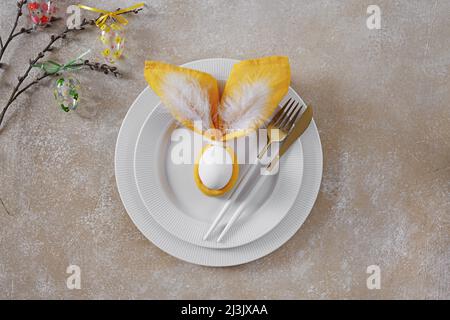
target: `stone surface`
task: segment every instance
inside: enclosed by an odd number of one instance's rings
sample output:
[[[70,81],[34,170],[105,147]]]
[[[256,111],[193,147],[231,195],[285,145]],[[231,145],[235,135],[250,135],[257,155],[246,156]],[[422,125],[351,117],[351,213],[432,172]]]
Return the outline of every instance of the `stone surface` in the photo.
[[[368,298],[450,298],[450,94],[449,1],[376,0],[382,11],[382,30],[369,30],[366,26],[367,6],[375,1],[346,0],[290,1],[181,1],[151,0],[144,14],[132,18],[127,29],[126,57],[118,66],[125,74],[122,80],[89,71],[76,75],[85,87],[86,113],[63,113],[54,103],[52,95],[53,82],[47,81],[25,94],[11,107],[0,135],[0,196],[10,214],[0,207],[0,298],[90,298]],[[129,106],[146,85],[143,75],[143,61],[149,58],[179,64],[198,59],[214,57],[249,58],[271,54],[288,54],[292,65],[292,85],[315,110],[315,117],[323,143],[324,159],[323,181],[315,207],[301,230],[279,250],[255,262],[233,268],[208,268],[185,263],[165,254],[143,237],[129,218],[118,195],[114,174],[114,147],[119,128]],[[25,35],[12,43],[4,58],[8,65],[0,74],[0,101],[4,104],[18,75],[38,48],[44,48],[52,28],[35,35]],[[58,43],[52,58],[63,60],[76,56],[92,47],[100,55],[99,31],[92,28]],[[3,38],[9,32],[15,12],[15,0],[0,1],[0,32]],[[82,268],[82,290],[67,290],[66,269],[72,263]],[[374,264],[381,267],[381,290],[368,290],[366,286],[366,267]],[[110,1],[91,1],[83,4],[111,8]],[[135,2],[117,0],[114,6],[124,7]]]

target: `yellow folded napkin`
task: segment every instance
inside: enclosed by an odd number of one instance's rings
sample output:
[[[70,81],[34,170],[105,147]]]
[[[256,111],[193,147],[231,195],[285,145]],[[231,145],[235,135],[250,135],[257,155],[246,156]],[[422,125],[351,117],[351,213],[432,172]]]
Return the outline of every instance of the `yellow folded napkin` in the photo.
[[[220,135],[219,139],[224,141],[245,135],[259,128],[272,114],[281,100],[287,93],[290,82],[290,68],[288,58],[280,56],[273,56],[243,61],[235,64],[226,83],[222,96],[220,99],[217,80],[209,74],[199,71],[155,61],[146,61],[144,73],[146,79],[151,87],[178,121],[188,128],[211,137]],[[196,127],[194,123],[201,123],[201,127]]]

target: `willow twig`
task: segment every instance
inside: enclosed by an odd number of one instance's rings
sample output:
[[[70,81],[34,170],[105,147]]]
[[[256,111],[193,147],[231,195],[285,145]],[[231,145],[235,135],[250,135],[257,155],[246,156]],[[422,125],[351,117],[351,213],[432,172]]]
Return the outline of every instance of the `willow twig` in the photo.
[[[46,53],[53,50],[53,46],[56,41],[60,39],[65,39],[69,33],[85,30],[86,26],[95,25],[96,19],[83,19],[83,20],[78,28],[71,28],[65,27],[63,31],[56,35],[51,35],[50,40],[46,47],[41,51],[37,55],[35,58],[30,60],[28,67],[21,77],[19,75],[17,84],[14,88],[6,104],[2,110],[0,114],[0,127],[2,123],[5,115],[7,111],[14,101],[17,99],[18,95],[22,93],[32,86],[39,82],[38,78],[31,82],[25,87],[21,89],[22,84],[28,77],[34,65],[44,57]],[[108,65],[97,64],[93,64],[85,61],[84,64],[94,70],[103,71],[101,72],[107,73],[112,72],[116,76],[118,75],[116,67],[104,67]],[[139,8],[132,11],[125,13],[132,13],[136,14],[140,12],[143,8]],[[22,0],[17,4],[21,3],[23,5],[27,0]],[[14,32],[15,28],[13,28],[12,35]],[[17,20],[16,23],[17,26]]]
[[[11,101],[12,104],[15,100],[16,100],[18,96],[27,90],[31,87],[37,84],[42,80],[48,77],[52,76],[52,75],[47,73],[43,73],[42,75],[38,77],[34,80],[21,89],[16,93]]]
[[[12,92],[8,101],[0,114],[0,126],[4,118],[6,112],[16,98],[16,94],[20,89],[21,85],[28,76],[34,65],[41,59],[45,56],[45,53],[53,50],[53,45],[57,40],[66,38],[67,34],[76,31],[83,30],[86,25],[96,22],[93,20],[89,21],[84,18],[79,29],[70,29],[67,27],[60,33],[57,35],[51,35],[50,40],[46,47],[41,51],[38,54],[35,58],[29,61],[28,67],[22,76],[19,76],[17,85],[14,88]]]
[[[12,35],[12,39],[13,39],[23,34],[29,34],[35,30],[35,27],[29,27],[27,28],[23,27],[16,32]],[[52,17],[51,16],[50,23],[45,26],[46,28],[51,26],[51,23],[61,20],[61,18],[57,17]]]
[[[85,66],[91,69],[97,71],[105,73],[103,74],[107,74],[111,73],[116,77],[120,76],[120,74],[117,70],[117,67],[108,65],[108,64],[101,63],[95,62],[97,63],[93,63],[88,60],[84,60],[83,63],[72,65],[75,67],[80,67]]]
[[[34,29],[33,27],[29,27],[29,28],[22,27],[20,30],[13,34],[11,38],[13,39],[18,36],[22,34],[28,33],[27,34],[31,33]]]
[[[67,27],[60,33],[56,35],[51,35],[50,40],[46,47],[41,51],[38,54],[35,58],[29,61],[28,67],[22,76],[19,76],[17,85],[14,88],[12,92],[8,101],[0,114],[0,125],[2,124],[5,114],[8,109],[15,100],[16,99],[16,95],[25,79],[28,77],[30,72],[35,64],[41,59],[45,56],[45,53],[53,50],[53,45],[57,40],[66,38],[68,33],[77,31],[84,30],[86,25],[95,24],[95,20],[89,20],[83,19],[83,20],[79,28],[70,29]]]
[[[91,70],[101,72],[105,74],[109,74],[110,73],[116,77],[120,76],[120,72],[117,71],[117,67],[106,64],[96,63],[92,63],[88,60],[86,60],[81,63],[73,64],[73,67],[83,68],[87,68]],[[58,73],[52,74],[44,72],[39,76],[25,86],[16,93],[11,102],[12,103],[23,93],[33,86],[37,84],[42,80],[46,78],[59,75]]]
[[[66,27],[63,31],[56,35],[51,35],[50,40],[46,47],[41,51],[38,54],[35,58],[29,61],[28,67],[22,76],[19,76],[17,85],[14,88],[5,106],[0,114],[0,126],[2,123],[5,115],[12,103],[16,100],[18,91],[20,90],[21,86],[24,81],[28,76],[33,67],[38,61],[44,57],[46,53],[53,50],[53,45],[57,40],[66,38],[67,34],[73,32],[84,30],[86,25],[92,25],[96,23],[94,19],[91,20],[83,19],[79,28],[68,29],[70,28]]]
[[[12,215],[11,214],[5,205],[2,199],[0,197],[0,202],[5,211],[8,215]]]
[[[17,8],[18,6],[16,17],[12,28],[8,37],[5,42],[1,41],[0,58],[0,68],[1,66],[1,60],[9,44],[15,36],[19,35],[14,33],[18,25],[19,20],[22,15],[23,15],[23,10],[22,12],[23,7],[27,2],[27,0],[19,0],[17,3]]]

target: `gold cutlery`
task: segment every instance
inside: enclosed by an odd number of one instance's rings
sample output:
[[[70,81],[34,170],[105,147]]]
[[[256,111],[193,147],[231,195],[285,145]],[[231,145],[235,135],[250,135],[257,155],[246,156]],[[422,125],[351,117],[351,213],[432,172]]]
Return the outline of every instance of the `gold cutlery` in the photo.
[[[312,119],[312,108],[308,107],[303,113],[297,121],[296,120],[297,114],[292,118],[288,121],[283,123],[282,129],[279,130],[283,132],[279,135],[283,137],[282,141],[284,140],[278,152],[278,154],[266,168],[267,170],[271,171],[275,166],[278,163],[279,159],[300,136],[308,127]],[[246,203],[244,200],[236,210],[219,236],[216,242],[220,242],[234,223],[240,216],[245,207]],[[251,190],[247,197],[247,198],[251,198],[252,195],[259,190],[263,183],[265,179],[259,179],[256,184]]]
[[[231,193],[229,194],[226,202],[203,238],[205,241],[211,233],[216,227],[225,214],[227,210],[237,197],[247,182],[249,177],[253,175],[254,171],[258,168],[262,158],[274,141],[279,143],[285,140],[288,136],[289,132],[293,127],[297,117],[303,106],[298,107],[300,103],[290,98],[280,109],[266,126],[267,130],[267,143],[258,154],[257,159],[257,165],[253,166],[244,173]],[[224,229],[223,233],[228,230],[237,218],[237,217],[232,221],[230,220],[226,226],[230,225],[227,230]]]
[[[279,149],[278,155],[274,158],[267,168],[270,172],[275,166],[278,162],[280,158],[298,138],[302,135],[304,131],[308,128],[313,116],[313,112],[312,107],[308,107],[303,113],[296,123],[292,130],[281,145]]]
[[[297,110],[299,103],[296,103],[290,98],[279,110],[267,125],[267,143],[258,154],[257,159],[257,164],[248,169],[241,177],[233,190],[229,193],[226,201],[208,230],[204,235],[203,240],[207,239],[211,233],[216,227],[227,211],[247,182],[249,177],[253,175],[254,171],[258,168],[262,158],[268,149],[268,148],[275,140],[282,141],[286,136],[286,135],[278,137],[274,134],[272,134],[272,129],[278,129],[282,124],[287,126],[292,123],[291,116],[295,110],[295,116],[297,116],[302,107]]]

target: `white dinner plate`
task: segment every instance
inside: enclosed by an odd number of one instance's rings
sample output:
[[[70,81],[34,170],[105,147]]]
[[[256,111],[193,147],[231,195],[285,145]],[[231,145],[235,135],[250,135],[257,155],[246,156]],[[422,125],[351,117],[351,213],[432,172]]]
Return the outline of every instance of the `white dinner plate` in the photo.
[[[193,164],[175,164],[171,159],[171,151],[180,141],[171,142],[171,134],[175,128],[184,131],[184,137],[190,137],[191,141],[196,138],[201,140],[201,136],[187,129],[181,129],[177,127],[173,118],[160,103],[148,116],[139,134],[135,151],[135,177],[141,198],[152,217],[166,230],[181,239],[197,245],[213,248],[230,248],[246,244],[259,238],[274,228],[286,215],[297,197],[301,184],[303,165],[302,149],[299,140],[294,144],[282,159],[278,175],[266,176],[262,188],[251,198],[245,197],[246,189],[238,200],[246,203],[244,212],[220,243],[214,241],[239,203],[229,209],[216,230],[206,241],[202,239],[217,214],[226,201],[226,197],[209,197],[205,195],[197,188],[193,176]],[[211,74],[223,85],[237,60],[221,59],[219,63],[196,63],[192,68]],[[296,97],[292,88],[284,100]],[[241,172],[246,170],[241,166]]]
[[[151,110],[151,106],[155,106],[160,100],[147,86],[130,108],[121,126],[116,145],[115,163],[116,179],[120,196],[129,215],[138,228],[147,238],[164,251],[180,259],[193,263],[211,266],[227,266],[241,264],[257,259],[274,251],[288,240],[301,226],[311,210],[319,190],[322,173],[322,152],[318,132],[314,120],[300,139],[303,150],[303,158],[304,166],[302,184],[293,205],[284,219],[272,230],[260,238],[247,244],[233,248],[219,249],[198,246],[182,240],[168,232],[156,222],[146,208],[140,197],[134,178],[134,162],[133,155],[139,131]],[[224,59],[209,59],[191,63],[185,66],[194,68],[196,63],[203,64],[207,63],[214,64],[220,63]]]

